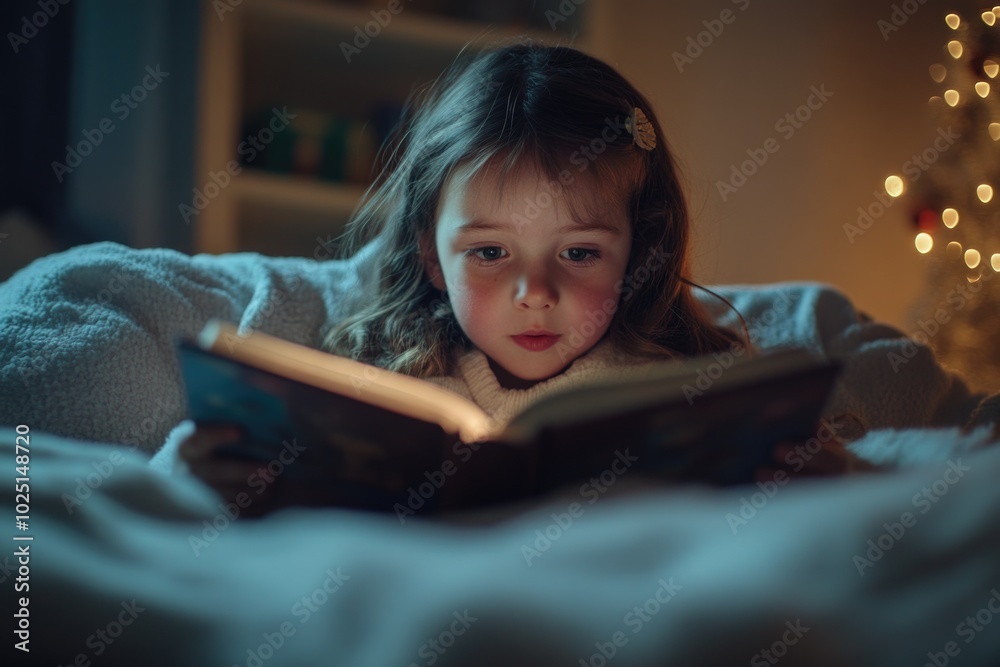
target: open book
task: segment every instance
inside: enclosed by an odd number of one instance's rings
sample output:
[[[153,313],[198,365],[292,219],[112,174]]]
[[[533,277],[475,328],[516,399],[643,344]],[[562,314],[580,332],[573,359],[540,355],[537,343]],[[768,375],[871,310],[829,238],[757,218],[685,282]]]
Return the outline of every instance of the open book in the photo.
[[[770,462],[774,443],[811,438],[838,371],[838,362],[820,359],[803,350],[784,350],[756,357],[723,353],[646,365],[630,373],[544,396],[501,428],[479,406],[438,385],[255,332],[240,335],[234,325],[214,319],[207,324],[196,341],[177,342],[190,415],[195,422],[239,424],[247,438],[229,453],[269,463],[293,480],[319,474],[330,489],[329,504],[391,512],[424,515],[530,498],[565,486],[625,475],[728,484],[752,482],[755,469]]]

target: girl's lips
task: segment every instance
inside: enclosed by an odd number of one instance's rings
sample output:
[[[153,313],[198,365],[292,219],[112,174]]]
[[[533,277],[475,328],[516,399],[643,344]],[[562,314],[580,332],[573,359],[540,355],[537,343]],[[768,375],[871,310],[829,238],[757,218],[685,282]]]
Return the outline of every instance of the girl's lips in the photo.
[[[526,349],[532,351],[542,351],[548,349],[557,342],[559,335],[554,334],[538,335],[519,334],[511,337],[517,344]]]

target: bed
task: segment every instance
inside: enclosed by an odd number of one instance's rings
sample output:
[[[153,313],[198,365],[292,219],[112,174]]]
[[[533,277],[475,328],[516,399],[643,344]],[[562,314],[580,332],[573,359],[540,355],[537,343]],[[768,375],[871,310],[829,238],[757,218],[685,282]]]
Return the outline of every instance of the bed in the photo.
[[[884,467],[886,472],[721,490],[696,484],[649,488],[625,480],[589,504],[572,488],[490,520],[416,521],[334,509],[286,509],[255,520],[240,519],[206,487],[162,463],[187,423],[173,339],[195,334],[210,316],[316,347],[329,327],[371,293],[376,242],[347,262],[270,257],[249,253],[194,255],[97,243],[40,259],[0,286],[0,440],[9,476],[28,477],[28,489],[3,484],[4,501],[27,525],[13,523],[0,565],[5,595],[15,603],[8,644],[18,664],[270,665],[652,665],[675,664],[889,665],[998,664],[1000,636],[993,618],[1000,610],[1000,447],[996,447],[1000,394],[975,393],[920,345],[858,311],[835,287],[814,283],[716,286],[743,313],[758,345],[768,349],[798,344],[844,361],[844,371],[825,413],[854,415],[846,436],[854,453]],[[735,317],[709,295],[697,293],[720,323],[732,325]],[[17,449],[19,431],[28,430],[28,451]],[[26,637],[30,653],[12,647]]]

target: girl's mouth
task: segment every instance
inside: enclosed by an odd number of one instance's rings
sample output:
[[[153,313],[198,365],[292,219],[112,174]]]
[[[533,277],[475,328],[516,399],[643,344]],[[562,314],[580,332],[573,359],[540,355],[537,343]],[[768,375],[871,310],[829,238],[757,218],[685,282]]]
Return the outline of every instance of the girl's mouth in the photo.
[[[556,343],[560,336],[556,334],[520,334],[511,337],[515,343],[530,351],[542,351],[551,347]]]

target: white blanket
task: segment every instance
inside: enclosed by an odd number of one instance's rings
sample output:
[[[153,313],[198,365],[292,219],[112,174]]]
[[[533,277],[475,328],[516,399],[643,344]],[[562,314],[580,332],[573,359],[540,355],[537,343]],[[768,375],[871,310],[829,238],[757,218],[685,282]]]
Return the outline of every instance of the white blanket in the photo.
[[[232,511],[189,476],[164,476],[149,469],[142,455],[39,435],[31,440],[31,483],[30,542],[30,655],[13,664],[69,664],[81,655],[95,665],[344,665],[531,666],[605,664],[622,666],[765,664],[797,665],[918,666],[950,650],[960,665],[991,665],[1000,651],[1000,535],[995,528],[1000,506],[1000,447],[975,451],[985,438],[944,429],[899,431],[895,436],[934,446],[940,461],[894,473],[718,491],[690,486],[625,494],[629,480],[622,477],[594,502],[573,488],[515,519],[489,527],[452,526],[333,510],[285,510],[259,520],[231,521]],[[0,456],[12,462],[14,431],[0,428]],[[18,565],[7,549],[5,589],[9,591]],[[0,485],[4,507],[15,507],[12,484]]]

